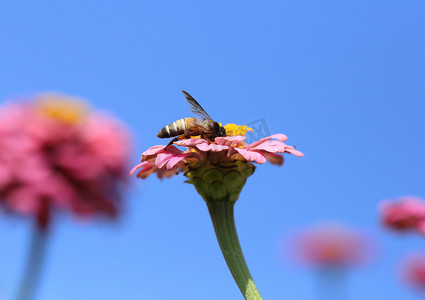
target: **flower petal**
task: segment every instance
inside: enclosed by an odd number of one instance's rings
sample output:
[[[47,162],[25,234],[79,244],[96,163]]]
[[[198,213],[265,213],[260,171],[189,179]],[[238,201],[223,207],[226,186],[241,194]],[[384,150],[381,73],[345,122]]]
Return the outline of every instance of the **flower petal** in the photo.
[[[191,153],[183,153],[185,152],[177,153],[171,153],[166,152],[162,153],[159,153],[156,157],[155,162],[155,166],[159,168],[165,167],[163,166],[167,164],[172,160],[171,167],[167,166],[167,169],[171,169],[176,164],[185,158],[191,155]]]
[[[275,134],[268,137],[260,139],[260,140],[253,143],[247,146],[250,148],[255,147],[262,143],[271,139],[277,139],[279,141],[283,142],[287,140],[287,136],[283,134]]]
[[[244,136],[230,136],[226,137],[218,137],[215,139],[215,143],[219,145],[224,145],[236,147],[243,146],[244,144],[244,140],[247,138]]]
[[[300,151],[296,150],[294,147],[286,145],[285,147],[285,151],[283,152],[288,153],[289,153],[294,155],[298,157],[304,157],[304,154]]]
[[[145,165],[146,165],[147,162],[142,162],[132,168],[129,173],[129,176],[133,175],[136,170],[143,167]]]
[[[167,153],[160,153],[156,156],[155,161],[155,166],[158,168],[162,168],[173,156],[173,154]]]
[[[266,162],[266,160],[265,156],[261,153],[255,151],[251,151],[246,149],[238,148],[234,148],[234,150],[235,150],[240,154],[248,161],[254,161],[260,164],[262,164]]]
[[[275,140],[268,140],[254,147],[249,147],[249,149],[254,150],[261,150],[273,153],[279,152],[277,153],[283,153],[285,150],[287,146],[282,142]]]
[[[184,159],[187,155],[178,155],[180,156],[175,156],[170,159],[166,166],[167,168],[167,170],[171,170],[175,165]],[[190,153],[187,154],[190,155]]]
[[[157,155],[161,153],[178,154],[180,154],[185,153],[173,145],[168,146],[167,149],[168,150],[165,150],[166,146],[160,145],[157,146],[154,146],[145,151],[142,155],[142,157],[141,161],[145,161],[153,159]]]
[[[206,143],[201,143],[203,144],[199,144],[196,146],[199,150],[204,151],[209,151],[218,152],[224,150],[229,149],[229,147],[225,145],[210,144]]]
[[[142,155],[143,156],[155,155],[156,154],[164,149],[166,147],[163,145],[156,145],[158,146],[154,146],[145,151]]]
[[[208,141],[204,140],[206,139],[196,138],[192,138],[190,139],[186,139],[180,140],[174,143],[177,144],[175,145],[187,147],[192,147],[201,144],[205,143],[208,144]]]
[[[156,170],[154,162],[150,161],[146,161],[137,165],[131,170],[129,175],[133,175],[136,170],[141,169],[137,174],[136,176],[139,178],[145,179],[146,178]]]

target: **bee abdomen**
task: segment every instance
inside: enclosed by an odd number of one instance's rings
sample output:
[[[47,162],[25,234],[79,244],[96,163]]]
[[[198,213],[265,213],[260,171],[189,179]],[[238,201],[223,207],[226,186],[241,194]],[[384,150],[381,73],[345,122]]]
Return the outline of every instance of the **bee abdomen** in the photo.
[[[168,125],[161,129],[157,136],[157,137],[161,138],[165,138],[174,137],[180,135],[184,133],[187,127],[185,122],[189,121],[185,119],[194,119],[192,118],[184,118],[179,120],[178,120]]]

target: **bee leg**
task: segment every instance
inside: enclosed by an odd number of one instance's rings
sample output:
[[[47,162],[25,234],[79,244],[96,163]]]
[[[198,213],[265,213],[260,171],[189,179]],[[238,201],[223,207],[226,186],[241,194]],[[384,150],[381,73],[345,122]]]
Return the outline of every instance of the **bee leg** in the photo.
[[[175,142],[179,140],[179,137],[175,137],[177,138],[174,138],[168,143],[164,149],[165,150],[167,150],[168,147]]]

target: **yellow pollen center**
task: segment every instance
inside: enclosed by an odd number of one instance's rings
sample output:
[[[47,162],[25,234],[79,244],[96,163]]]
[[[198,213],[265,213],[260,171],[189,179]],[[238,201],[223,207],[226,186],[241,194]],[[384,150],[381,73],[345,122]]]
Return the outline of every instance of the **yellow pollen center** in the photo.
[[[49,117],[63,122],[72,124],[77,123],[83,120],[87,114],[89,108],[87,103],[83,100],[69,97],[63,95],[57,94],[51,93],[53,94],[42,94],[37,97],[36,105],[43,114]]]
[[[226,135],[231,136],[245,136],[248,131],[254,132],[253,131],[253,129],[245,125],[239,126],[241,125],[231,124],[227,124],[223,127],[226,129]]]

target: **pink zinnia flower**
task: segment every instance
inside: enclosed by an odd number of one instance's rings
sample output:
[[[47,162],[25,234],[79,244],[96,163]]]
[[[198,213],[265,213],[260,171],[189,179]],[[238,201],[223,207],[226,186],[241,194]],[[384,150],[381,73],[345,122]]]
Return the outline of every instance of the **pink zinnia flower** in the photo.
[[[402,274],[405,281],[415,287],[425,292],[425,255],[420,253],[409,256],[404,262],[402,266]]]
[[[417,231],[425,235],[425,202],[423,199],[416,197],[402,197],[393,201],[385,201],[381,206],[380,211],[382,223],[389,228],[400,231]]]
[[[321,267],[342,267],[363,262],[367,257],[367,244],[365,238],[360,234],[337,225],[322,225],[309,230],[299,235],[295,244],[295,256],[299,261]]]
[[[120,201],[121,184],[125,179],[126,169],[129,152],[130,135],[120,122],[109,116],[89,111],[88,107],[80,101],[56,94],[38,96],[37,101],[12,104],[0,108],[0,192],[0,208],[7,212],[23,215],[35,216],[41,229],[47,227],[52,210],[71,211],[75,216],[88,217],[100,214],[115,217]]]
[[[222,163],[239,161],[247,163],[253,162],[264,164],[268,159],[271,164],[283,165],[284,157],[279,153],[287,153],[302,157],[303,153],[284,143],[288,138],[282,134],[276,134],[259,140],[251,144],[244,143],[246,136],[235,136],[217,137],[214,142],[209,141],[201,138],[193,138],[175,142],[176,145],[186,147],[186,150],[183,151],[174,146],[170,146],[165,150],[166,146],[161,145],[151,147],[142,154],[141,163],[137,165],[132,169],[131,174],[138,170],[137,177],[144,178],[148,177],[151,173],[156,173],[160,178],[169,177],[207,163]]]

